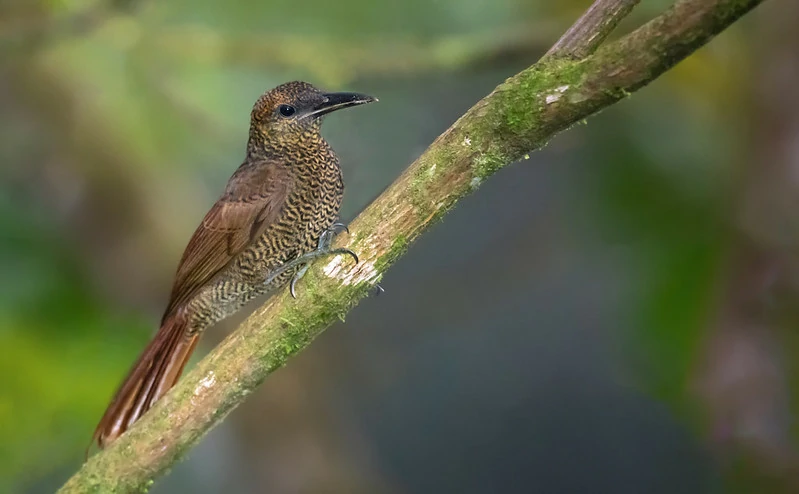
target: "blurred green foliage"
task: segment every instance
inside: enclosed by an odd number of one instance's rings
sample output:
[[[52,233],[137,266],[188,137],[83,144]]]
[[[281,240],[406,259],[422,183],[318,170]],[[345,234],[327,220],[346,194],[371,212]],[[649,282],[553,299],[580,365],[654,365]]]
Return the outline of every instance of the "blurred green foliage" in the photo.
[[[75,454],[75,446],[85,440],[81,432],[92,419],[92,410],[102,406],[105,399],[96,390],[113,388],[118,378],[107,369],[119,370],[119,364],[135,356],[130,351],[145,327],[134,314],[112,313],[100,295],[88,283],[76,255],[64,246],[46,212],[37,210],[35,204],[21,210],[21,203],[9,204],[10,197],[4,195],[0,208],[0,229],[4,232],[0,250],[0,265],[5,281],[0,287],[0,347],[5,351],[0,363],[0,372],[4,377],[0,393],[0,434],[3,444],[0,460],[0,478],[11,480],[22,473],[33,478],[49,472],[51,468]],[[118,335],[110,346],[107,340],[108,328],[114,328]]]

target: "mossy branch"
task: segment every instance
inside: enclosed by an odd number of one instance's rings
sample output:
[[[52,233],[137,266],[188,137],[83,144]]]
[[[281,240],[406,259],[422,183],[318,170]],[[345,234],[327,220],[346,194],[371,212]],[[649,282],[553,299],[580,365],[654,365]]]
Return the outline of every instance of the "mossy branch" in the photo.
[[[412,242],[468,194],[499,169],[542,147],[555,135],[645,86],[759,4],[763,0],[683,0],[637,30],[581,59],[569,57],[549,57],[505,81],[452,125],[378,198],[350,226],[351,233],[338,241],[358,253],[362,261],[356,266],[342,256],[315,264],[299,287],[300,297],[295,301],[283,293],[272,297],[190,372],[131,429],[110,446],[90,459],[59,491],[65,493],[101,493],[142,491],[176,462],[270,374],[368,295],[385,271],[405,252]],[[598,22],[595,28],[581,30],[582,36],[607,35],[606,23]],[[571,40],[571,46],[589,46]]]

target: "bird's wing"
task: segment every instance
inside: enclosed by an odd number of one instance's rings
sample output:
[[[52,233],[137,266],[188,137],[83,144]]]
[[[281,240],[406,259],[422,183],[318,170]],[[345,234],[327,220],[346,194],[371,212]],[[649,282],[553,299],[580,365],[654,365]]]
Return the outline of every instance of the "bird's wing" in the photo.
[[[164,318],[188,301],[238,254],[260,236],[278,218],[287,198],[290,185],[286,167],[270,162],[241,168],[233,175],[224,194],[213,206],[194,233],[187,246],[179,264],[168,307],[164,314]]]

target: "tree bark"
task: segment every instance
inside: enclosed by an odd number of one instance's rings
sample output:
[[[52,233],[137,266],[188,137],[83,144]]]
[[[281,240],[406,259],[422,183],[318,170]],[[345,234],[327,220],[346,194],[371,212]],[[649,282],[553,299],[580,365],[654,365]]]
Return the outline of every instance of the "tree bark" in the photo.
[[[298,287],[299,297],[295,301],[284,292],[272,297],[191,371],[129,431],[91,459],[61,488],[60,493],[133,492],[147,489],[266,378],[337,319],[343,319],[347,312],[371,292],[386,270],[406,251],[410,244],[468,194],[503,167],[544,146],[553,136],[639,90],[710,40],[763,0],[681,0],[656,18],[615,42],[598,46],[628,9],[602,8],[607,6],[636,3],[599,0],[567,35],[568,39],[544,59],[505,81],[473,107],[438,138],[407,170],[350,225],[351,235],[343,235],[337,243],[358,253],[361,260],[356,266],[343,256],[315,264]],[[613,19],[585,19],[601,11]]]

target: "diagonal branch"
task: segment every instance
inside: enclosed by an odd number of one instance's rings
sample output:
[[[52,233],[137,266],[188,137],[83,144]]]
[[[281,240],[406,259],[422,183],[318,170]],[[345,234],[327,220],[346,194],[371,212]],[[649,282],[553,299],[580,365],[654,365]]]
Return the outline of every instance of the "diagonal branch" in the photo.
[[[682,0],[658,17],[618,41],[607,45],[580,61],[563,58],[545,59],[505,81],[444,132],[400,177],[353,222],[346,246],[359,253],[362,262],[353,267],[342,255],[309,271],[297,301],[282,293],[271,298],[201,362],[136,425],[104,451],[91,458],[59,492],[129,492],[145,489],[155,478],[163,474],[267,377],[361,300],[408,246],[458,202],[501,168],[546,144],[553,136],[641,88],[684,59],[763,0]]]
[[[641,0],[597,0],[546,53],[545,58],[568,57],[579,59],[584,58],[592,53],[601,45],[614,29],[618,23],[630,13]]]

